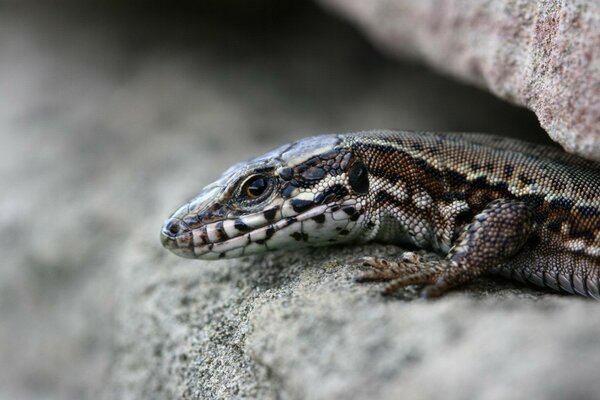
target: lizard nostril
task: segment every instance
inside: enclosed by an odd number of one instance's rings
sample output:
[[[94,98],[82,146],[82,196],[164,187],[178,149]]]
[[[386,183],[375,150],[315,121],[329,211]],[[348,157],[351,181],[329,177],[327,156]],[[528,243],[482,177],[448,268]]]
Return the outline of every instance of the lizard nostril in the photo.
[[[173,235],[177,235],[180,232],[181,228],[179,222],[176,220],[173,220],[169,221],[166,227],[166,230]]]
[[[189,227],[186,223],[175,217],[172,217],[166,221],[162,228],[160,236],[161,243],[168,249],[176,249],[180,247],[185,247],[192,237],[191,231]]]

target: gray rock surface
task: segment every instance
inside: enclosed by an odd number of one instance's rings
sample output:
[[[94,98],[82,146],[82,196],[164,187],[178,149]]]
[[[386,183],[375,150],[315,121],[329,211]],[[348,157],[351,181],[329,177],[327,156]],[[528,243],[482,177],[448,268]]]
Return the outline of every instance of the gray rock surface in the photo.
[[[290,254],[272,254],[260,259],[191,263],[174,259],[143,239],[132,247],[122,281],[137,283],[124,294],[121,322],[122,330],[119,393],[132,398],[318,398],[387,398],[483,398],[487,399],[524,398],[594,398],[600,388],[595,371],[600,367],[598,305],[591,301],[545,294],[499,281],[483,280],[435,302],[415,301],[413,291],[403,292],[398,298],[385,299],[379,294],[380,287],[353,284],[352,278],[361,271],[349,262],[358,255],[395,255],[398,251],[392,246],[374,246],[328,249]]]
[[[420,129],[504,132],[544,139],[531,114],[502,103],[489,95],[410,66],[383,59],[348,28],[307,5],[290,10],[270,2],[247,14],[188,12],[65,13],[5,8],[0,17],[0,195],[0,399],[31,399],[302,398],[363,397],[464,398],[565,398],[566,394],[593,397],[600,390],[597,373],[600,361],[600,307],[593,301],[544,293],[504,281],[484,279],[435,302],[416,301],[410,289],[389,300],[379,296],[379,285],[355,285],[351,279],[361,270],[348,262],[357,256],[398,253],[396,247],[376,245],[281,253],[240,260],[205,262],[180,259],[161,249],[157,235],[163,220],[183,200],[193,195],[230,164],[296,138],[323,131],[399,127]]]
[[[354,21],[371,36],[376,43],[393,55],[418,59],[438,70],[486,88],[498,96],[527,107],[535,112],[542,126],[552,138],[568,150],[589,158],[600,160],[600,3],[592,0],[550,1],[530,0],[472,1],[466,0],[319,0]]]

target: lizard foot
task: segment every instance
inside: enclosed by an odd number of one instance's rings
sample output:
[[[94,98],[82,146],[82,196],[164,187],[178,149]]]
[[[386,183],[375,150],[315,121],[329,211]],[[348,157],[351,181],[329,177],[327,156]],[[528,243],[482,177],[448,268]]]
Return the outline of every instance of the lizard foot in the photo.
[[[372,270],[361,275],[356,278],[356,282],[389,282],[385,287],[383,291],[383,295],[391,295],[399,289],[407,286],[416,285],[429,285],[423,290],[422,295],[426,297],[435,297],[428,294],[428,290],[437,280],[446,269],[450,267],[452,263],[434,254],[420,254],[413,252],[404,252],[400,260],[390,260],[372,257],[367,257],[357,260],[364,266],[371,268]]]

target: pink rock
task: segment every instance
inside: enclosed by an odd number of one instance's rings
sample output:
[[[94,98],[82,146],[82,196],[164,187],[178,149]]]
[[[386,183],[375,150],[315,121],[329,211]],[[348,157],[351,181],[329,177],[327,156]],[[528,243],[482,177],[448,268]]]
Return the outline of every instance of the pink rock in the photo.
[[[528,108],[535,112],[543,128],[567,150],[588,158],[600,160],[600,3],[592,0],[546,1],[518,0],[481,1],[451,0],[319,0],[324,4],[354,21],[364,29],[373,40],[394,55],[420,60],[441,71],[486,88],[498,96]]]

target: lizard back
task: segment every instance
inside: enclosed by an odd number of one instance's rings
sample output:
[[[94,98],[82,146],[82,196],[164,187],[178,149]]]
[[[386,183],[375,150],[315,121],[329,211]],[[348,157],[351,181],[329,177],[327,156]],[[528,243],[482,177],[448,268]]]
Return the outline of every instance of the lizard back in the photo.
[[[405,209],[414,206],[415,202],[426,193],[435,201],[446,204],[468,204],[463,213],[464,220],[483,209],[491,200],[502,198],[515,198],[527,202],[533,209],[537,236],[565,249],[596,257],[600,256],[600,164],[566,153],[559,148],[532,144],[518,140],[486,134],[455,133],[433,134],[410,132],[381,131],[352,134],[347,135],[344,140],[361,154],[373,177],[387,181],[380,193],[374,195],[380,198],[406,199],[400,206]],[[399,196],[397,188],[400,180],[403,184],[402,190],[407,192]],[[386,193],[390,187],[396,189],[395,193]]]

